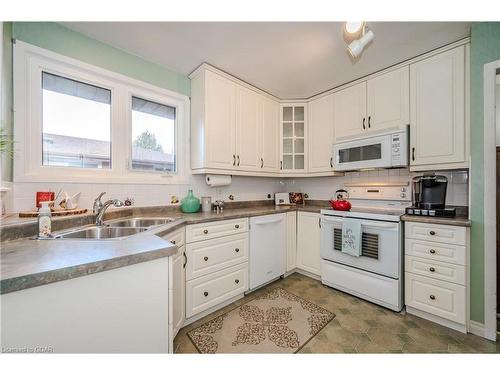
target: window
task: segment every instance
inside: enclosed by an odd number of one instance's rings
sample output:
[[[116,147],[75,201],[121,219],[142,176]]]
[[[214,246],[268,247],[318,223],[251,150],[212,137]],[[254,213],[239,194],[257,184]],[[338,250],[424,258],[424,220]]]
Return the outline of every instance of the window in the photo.
[[[14,46],[14,121],[15,135],[14,182],[45,182],[124,183],[155,184],[186,183],[189,175],[188,131],[189,125],[189,97],[88,64],[17,40]]]
[[[132,97],[132,161],[131,166],[133,170],[164,172],[175,172],[176,168],[175,121],[176,112],[174,107],[169,106],[136,97]]]
[[[84,83],[52,74],[43,71],[42,76],[43,129],[42,134],[42,166],[61,166],[83,168],[111,168],[111,91],[106,89]]]

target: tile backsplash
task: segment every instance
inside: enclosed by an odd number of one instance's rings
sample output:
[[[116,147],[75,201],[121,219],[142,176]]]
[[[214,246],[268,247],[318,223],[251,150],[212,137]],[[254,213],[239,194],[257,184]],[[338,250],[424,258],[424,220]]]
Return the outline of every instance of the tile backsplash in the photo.
[[[330,177],[300,178],[288,179],[287,186],[289,191],[303,192],[308,194],[309,199],[320,200],[328,200],[332,198],[336,190],[343,188],[345,183],[374,183],[378,182],[382,183],[395,182],[410,182],[413,177],[423,174],[419,173],[409,172],[408,169],[378,169],[380,170],[353,172],[348,172],[342,177]],[[448,182],[446,202],[447,205],[468,206],[469,198],[469,194],[468,171],[437,171],[436,174],[444,175],[448,178]]]
[[[233,195],[235,201],[240,201],[274,199],[273,193],[291,191],[308,193],[309,199],[320,200],[328,200],[332,198],[335,191],[343,187],[345,183],[382,182],[407,182],[418,173],[411,173],[406,169],[382,169],[372,171],[348,172],[342,177],[286,178],[242,177],[233,177],[231,185],[225,187],[213,188],[205,184],[205,175],[192,175],[186,184],[153,185],[135,184],[93,184],[71,183],[13,183],[10,194],[12,198],[11,211],[16,212],[34,208],[36,191],[45,191],[49,189],[56,192],[60,189],[74,194],[81,191],[80,207],[91,208],[93,201],[98,194],[103,191],[107,192],[106,198],[113,198],[124,199],[129,197],[134,199],[134,205],[141,206],[170,205],[171,196],[176,196],[180,200],[187,194],[187,190],[192,188],[197,197],[210,196],[212,200],[221,199],[229,202],[229,196]],[[447,205],[468,206],[468,171],[446,171],[436,173],[445,175],[448,179]],[[270,193],[272,198],[267,198]]]

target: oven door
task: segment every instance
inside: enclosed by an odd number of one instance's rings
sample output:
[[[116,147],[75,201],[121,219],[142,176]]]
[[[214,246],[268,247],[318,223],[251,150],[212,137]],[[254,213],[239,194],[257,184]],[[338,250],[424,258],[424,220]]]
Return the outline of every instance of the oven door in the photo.
[[[328,216],[323,215],[321,218],[321,258],[349,266],[397,279],[400,277],[401,269],[401,248],[402,244],[401,235],[401,223],[372,220],[360,219],[362,230],[362,255],[359,257],[348,255],[341,252],[342,236],[342,217]]]
[[[334,164],[334,169],[338,171],[351,170],[355,170],[367,168],[376,168],[391,167],[392,161],[391,135],[385,135],[352,141],[339,143],[333,145]]]

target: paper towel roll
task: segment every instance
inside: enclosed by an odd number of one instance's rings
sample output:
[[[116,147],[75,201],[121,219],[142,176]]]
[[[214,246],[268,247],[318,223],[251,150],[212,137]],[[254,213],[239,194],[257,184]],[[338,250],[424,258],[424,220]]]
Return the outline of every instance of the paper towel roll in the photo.
[[[206,175],[206,182],[210,187],[214,187],[227,186],[231,184],[231,180],[232,180],[230,175],[214,175],[208,174],[210,175]]]

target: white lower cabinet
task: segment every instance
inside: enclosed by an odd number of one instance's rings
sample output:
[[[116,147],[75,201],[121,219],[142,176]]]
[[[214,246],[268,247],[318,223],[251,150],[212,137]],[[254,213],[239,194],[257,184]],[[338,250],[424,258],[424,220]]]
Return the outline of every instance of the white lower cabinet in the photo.
[[[321,262],[320,255],[320,213],[302,212],[297,212],[297,268],[318,276],[320,275],[320,266]]]
[[[469,300],[468,289],[469,229],[465,227],[411,222],[406,222],[405,227],[405,302],[408,312],[460,331],[467,332],[468,328],[468,320]]]
[[[178,246],[178,252],[174,256],[170,257],[169,263],[170,287],[171,294],[170,315],[170,322],[172,339],[178,332],[185,322],[185,280],[185,229],[183,228],[166,235],[163,238]]]
[[[248,218],[226,220],[200,224],[188,225],[186,229],[186,282],[185,289],[186,293],[185,312],[186,319],[197,319],[207,314],[209,309],[221,307],[248,290],[248,246],[249,242],[248,227]]]
[[[297,212],[288,212],[286,216],[286,271],[289,272],[297,267]]]
[[[239,265],[188,281],[186,284],[186,316],[189,318],[205,311],[245,292],[248,288],[248,264],[244,263]]]

